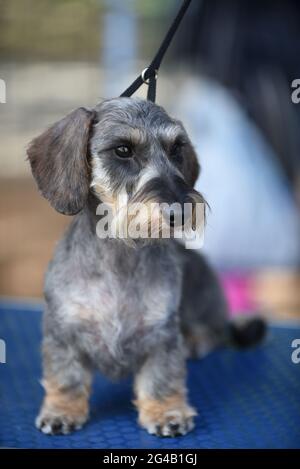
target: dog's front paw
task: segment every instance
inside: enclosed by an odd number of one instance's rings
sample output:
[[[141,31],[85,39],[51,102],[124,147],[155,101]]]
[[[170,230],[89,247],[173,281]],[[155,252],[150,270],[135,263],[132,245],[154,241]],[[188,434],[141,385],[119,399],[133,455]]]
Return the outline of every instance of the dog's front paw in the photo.
[[[144,400],[138,404],[139,412],[139,422],[149,433],[157,436],[170,437],[185,435],[194,428],[194,418],[198,413],[184,401],[171,397],[162,401],[154,400]]]
[[[76,430],[79,430],[83,425],[86,422],[87,418],[82,416],[70,416],[61,414],[52,410],[42,410],[35,422],[37,428],[44,433],[48,435],[68,434]]]
[[[176,410],[168,412],[161,416],[160,421],[148,421],[145,426],[148,432],[157,436],[166,437],[174,437],[184,435],[191,431],[194,427],[194,417],[195,413],[191,407],[188,411]]]

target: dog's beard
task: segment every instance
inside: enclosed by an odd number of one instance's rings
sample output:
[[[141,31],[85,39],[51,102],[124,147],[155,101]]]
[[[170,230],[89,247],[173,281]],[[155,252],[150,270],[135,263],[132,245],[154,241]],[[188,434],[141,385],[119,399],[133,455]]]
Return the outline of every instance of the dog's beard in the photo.
[[[164,220],[157,201],[142,202],[136,201],[126,203],[122,203],[122,197],[114,204],[110,206],[112,213],[109,225],[109,233],[110,237],[120,239],[130,246],[134,246],[150,242],[154,242],[157,240],[170,237],[170,233],[167,232],[168,226]]]
[[[204,229],[205,224],[206,202],[202,195],[194,189],[190,189],[185,196],[186,203],[182,205],[177,202],[168,203],[160,189],[154,188],[149,190],[150,183],[136,193],[128,205],[130,211],[131,207],[133,215],[129,216],[128,220],[138,222],[141,227],[141,232],[151,239],[163,239],[181,237],[182,233],[188,234],[192,231],[200,231]],[[171,225],[170,214],[176,214]],[[165,216],[167,212],[169,216]]]

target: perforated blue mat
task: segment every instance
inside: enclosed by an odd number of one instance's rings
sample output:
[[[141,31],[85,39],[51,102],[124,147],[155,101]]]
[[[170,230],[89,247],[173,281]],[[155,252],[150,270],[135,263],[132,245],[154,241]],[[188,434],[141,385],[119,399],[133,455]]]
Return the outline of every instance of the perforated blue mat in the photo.
[[[272,327],[263,346],[248,351],[221,350],[213,353],[201,361],[189,361],[188,384],[191,402],[199,412],[194,431],[183,437],[168,439],[151,436],[138,427],[132,400],[131,380],[116,384],[112,384],[98,375],[95,379],[91,401],[91,418],[82,430],[66,436],[46,436],[34,428],[34,420],[44,393],[39,383],[41,375],[40,350],[41,332],[41,308],[1,303],[0,308],[0,338],[6,342],[7,363],[0,365],[0,447],[43,448],[231,448],[300,448],[300,365],[293,364],[291,358],[291,341],[300,337],[300,328]]]

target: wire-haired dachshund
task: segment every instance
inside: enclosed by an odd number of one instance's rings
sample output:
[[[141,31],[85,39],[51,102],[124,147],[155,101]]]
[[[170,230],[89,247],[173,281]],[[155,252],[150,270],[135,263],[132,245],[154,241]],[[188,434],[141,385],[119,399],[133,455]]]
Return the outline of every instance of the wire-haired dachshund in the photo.
[[[257,342],[265,332],[263,320],[253,319],[237,324],[229,321],[226,303],[216,277],[201,254],[185,247],[174,235],[177,227],[185,225],[185,217],[167,208],[168,216],[161,217],[161,209],[136,215],[147,233],[151,222],[156,228],[156,236],[138,240],[133,237],[101,236],[96,228],[104,215],[99,208],[108,208],[112,214],[110,221],[113,226],[124,226],[124,214],[137,203],[150,207],[152,202],[167,207],[174,202],[177,206],[192,205],[192,218],[197,204],[205,205],[204,197],[193,188],[199,172],[197,157],[182,123],[170,117],[162,107],[141,99],[124,97],[104,101],[91,110],[79,107],[31,142],[28,153],[33,175],[42,194],[58,212],[75,216],[63,238],[58,245],[46,275],[43,352],[45,398],[35,425],[46,434],[66,433],[79,428],[87,421],[89,410],[88,402],[93,369],[98,369],[107,376],[116,379],[129,373],[134,375],[135,404],[140,425],[150,433],[162,436],[184,435],[193,428],[196,411],[188,402],[185,383],[186,359],[189,354],[200,356],[215,347],[227,343],[233,338],[241,345]],[[169,237],[160,236],[162,224],[172,228]]]

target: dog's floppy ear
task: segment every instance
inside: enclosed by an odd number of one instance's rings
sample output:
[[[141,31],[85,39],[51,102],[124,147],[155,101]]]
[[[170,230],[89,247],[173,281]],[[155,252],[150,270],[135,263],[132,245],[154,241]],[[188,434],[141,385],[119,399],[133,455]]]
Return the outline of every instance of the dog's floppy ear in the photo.
[[[189,144],[188,144],[185,150],[184,159],[184,173],[186,182],[192,187],[193,187],[199,175],[200,169],[200,167],[196,153],[191,143]]]
[[[33,175],[42,194],[58,212],[68,215],[73,215],[79,212],[83,207],[87,199],[89,190],[89,174],[87,157],[88,149],[88,142],[92,123],[95,113],[84,108],[78,108],[56,123],[30,143],[27,153],[30,163]]]

